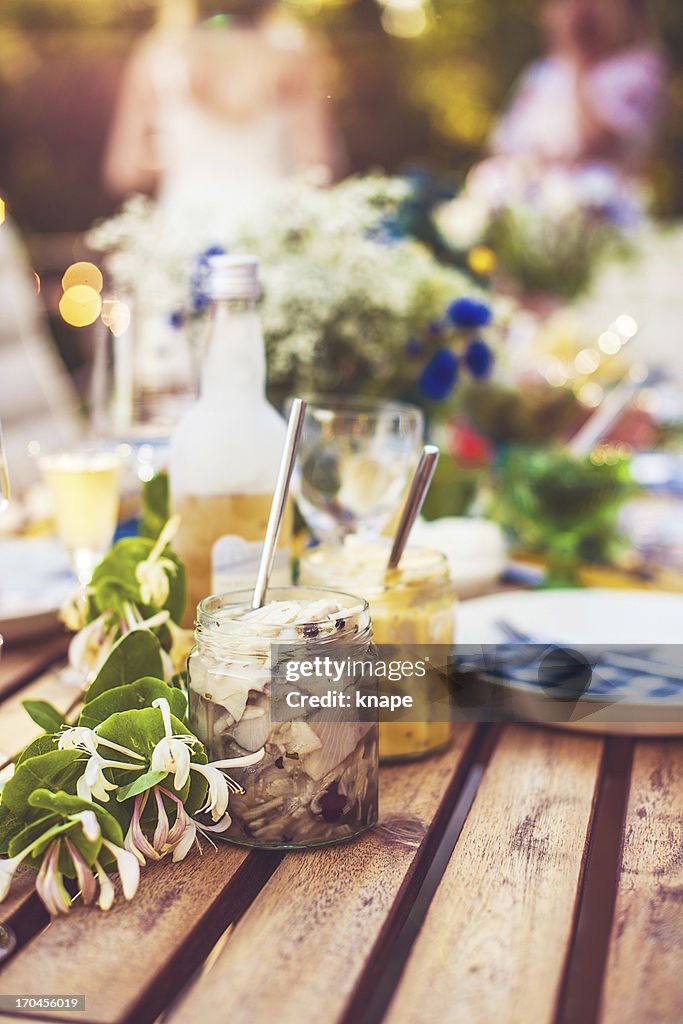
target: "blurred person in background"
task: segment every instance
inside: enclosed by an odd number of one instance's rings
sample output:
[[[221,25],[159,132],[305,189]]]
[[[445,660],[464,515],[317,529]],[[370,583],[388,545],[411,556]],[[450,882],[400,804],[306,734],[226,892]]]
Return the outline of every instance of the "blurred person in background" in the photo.
[[[202,22],[186,31],[156,30],[142,41],[127,67],[108,142],[103,173],[109,190],[121,196],[134,191],[155,192],[163,205],[183,210],[214,205],[223,222],[242,217],[281,179],[310,167],[323,166],[334,176],[340,162],[329,119],[325,82],[325,58],[317,43],[298,23],[278,17],[277,4],[264,0],[227,0],[223,5],[205,0],[199,4]]]
[[[80,433],[77,396],[52,342],[37,289],[37,281],[29,265],[19,235],[10,221],[6,220],[0,227],[0,413],[13,493],[21,494],[39,476],[36,456],[40,450],[47,451],[72,444]]]
[[[550,0],[541,8],[541,26],[548,44],[549,55],[533,64],[523,75],[508,109],[502,116],[491,140],[494,155],[530,158],[540,162],[578,165],[599,162],[628,177],[644,170],[656,142],[665,102],[667,73],[665,61],[656,38],[654,19],[649,0]]]

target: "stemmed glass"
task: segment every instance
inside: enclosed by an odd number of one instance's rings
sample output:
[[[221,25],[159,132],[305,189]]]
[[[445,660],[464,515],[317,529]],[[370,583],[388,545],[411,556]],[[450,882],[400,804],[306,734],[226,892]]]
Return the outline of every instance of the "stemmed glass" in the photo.
[[[87,586],[96,566],[111,544],[118,517],[121,463],[114,452],[94,450],[74,450],[45,455],[40,458],[40,466],[44,479],[53,496],[57,533],[69,553],[75,573],[81,586]]]
[[[399,508],[409,479],[414,470],[423,440],[424,423],[421,410],[406,403],[320,396],[308,399],[293,484],[293,490],[300,512],[319,541],[338,542],[349,533],[378,535],[385,529]]]

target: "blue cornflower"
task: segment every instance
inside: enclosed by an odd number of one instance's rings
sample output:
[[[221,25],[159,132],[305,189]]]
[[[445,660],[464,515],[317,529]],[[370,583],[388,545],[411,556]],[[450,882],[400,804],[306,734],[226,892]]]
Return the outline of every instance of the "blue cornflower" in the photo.
[[[492,369],[494,361],[494,356],[492,351],[488,344],[481,339],[474,339],[468,346],[464,357],[468,369],[472,376],[477,379],[484,379],[488,377]]]
[[[185,318],[182,310],[176,310],[171,313],[169,317],[169,323],[172,328],[177,330],[183,327]]]
[[[492,318],[492,312],[489,306],[485,303],[465,297],[456,300],[450,304],[447,310],[447,315],[454,327],[467,328],[476,328],[488,325]]]
[[[434,401],[441,401],[448,397],[457,383],[459,368],[459,359],[449,348],[440,348],[432,357],[423,370],[419,380],[419,389],[425,397]]]

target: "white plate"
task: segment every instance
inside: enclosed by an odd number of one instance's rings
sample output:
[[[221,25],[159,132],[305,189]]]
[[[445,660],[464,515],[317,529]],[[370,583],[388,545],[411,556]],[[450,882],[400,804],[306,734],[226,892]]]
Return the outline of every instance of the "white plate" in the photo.
[[[0,631],[9,643],[47,634],[58,626],[57,613],[62,603],[75,589],[76,581],[71,571],[68,558],[62,546],[56,541],[48,539],[12,538],[0,540]]]
[[[459,607],[457,637],[458,644],[499,644],[507,641],[496,624],[501,619],[539,640],[577,646],[592,645],[623,645],[651,647],[683,643],[683,595],[651,591],[582,589],[561,591],[509,592],[463,602]],[[562,724],[570,727],[596,731],[650,735],[683,735],[683,684],[680,694],[659,699],[656,681],[638,678],[618,689],[619,701],[605,710],[597,709],[590,717]],[[509,681],[503,684],[508,692],[519,698],[518,711],[529,719],[555,724],[546,717],[553,713],[545,701],[539,701],[540,688]],[[581,703],[584,716],[588,700],[604,706],[604,699],[589,692]],[[665,704],[667,721],[647,721],[659,715]],[[662,662],[666,660],[665,651],[651,655]],[[623,722],[614,720],[623,708]],[[644,720],[636,722],[640,713]]]

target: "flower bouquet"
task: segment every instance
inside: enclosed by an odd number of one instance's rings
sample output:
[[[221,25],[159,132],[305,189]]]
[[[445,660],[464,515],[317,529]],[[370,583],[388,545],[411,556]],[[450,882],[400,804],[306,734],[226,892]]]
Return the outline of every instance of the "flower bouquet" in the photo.
[[[633,250],[635,233],[645,216],[641,197],[611,169],[599,164],[574,168],[544,167],[517,159],[492,158],[478,165],[471,171],[461,194],[454,200],[441,206],[435,214],[437,226],[445,243],[456,251],[484,244],[493,251],[498,269],[498,283],[530,303],[538,305],[539,299],[573,300],[588,290],[598,269],[609,258],[622,258]]]
[[[467,276],[440,263],[427,247],[403,234],[400,209],[411,197],[411,186],[402,179],[371,175],[347,180],[329,189],[310,176],[283,184],[261,210],[239,229],[221,226],[220,210],[204,222],[195,216],[190,224],[181,210],[170,211],[140,196],[128,201],[121,213],[90,230],[89,245],[105,254],[105,266],[111,283],[121,294],[138,294],[141,304],[154,303],[176,330],[198,334],[207,303],[203,285],[208,255],[229,250],[250,252],[260,257],[263,292],[261,310],[268,355],[269,386],[276,397],[313,391],[362,392],[395,398],[402,381],[407,342],[422,337],[450,303],[473,292]]]

